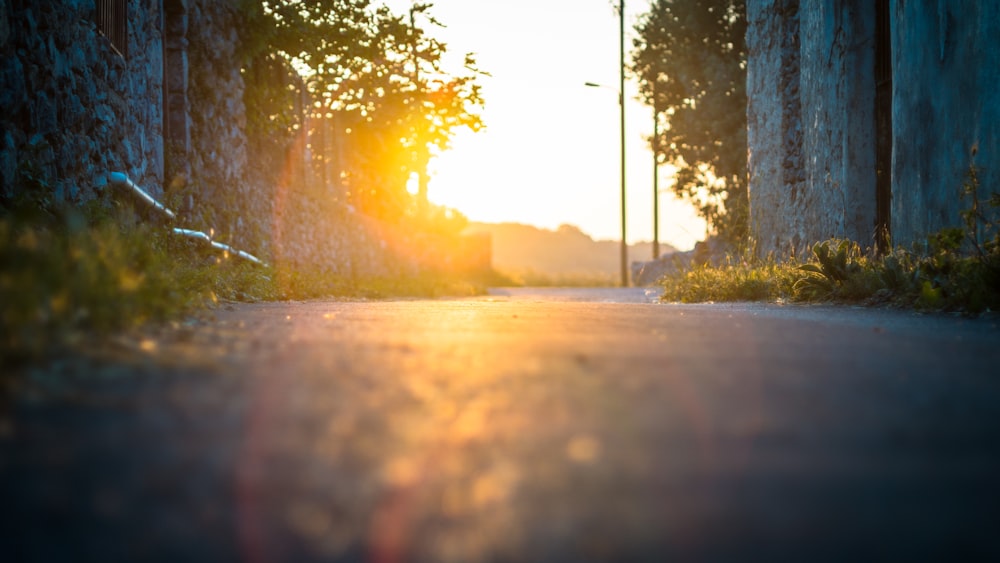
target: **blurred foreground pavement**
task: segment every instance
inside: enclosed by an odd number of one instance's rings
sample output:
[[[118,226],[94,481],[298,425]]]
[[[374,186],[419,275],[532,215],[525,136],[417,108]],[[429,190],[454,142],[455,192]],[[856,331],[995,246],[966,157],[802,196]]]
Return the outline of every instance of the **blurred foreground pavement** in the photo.
[[[642,290],[502,290],[484,298],[424,301],[277,303],[231,306],[205,324],[168,328],[81,356],[59,359],[29,375],[0,414],[0,561],[429,561],[460,562],[699,561],[1000,561],[1000,329],[996,318],[974,319],[846,308],[763,305],[661,305]]]

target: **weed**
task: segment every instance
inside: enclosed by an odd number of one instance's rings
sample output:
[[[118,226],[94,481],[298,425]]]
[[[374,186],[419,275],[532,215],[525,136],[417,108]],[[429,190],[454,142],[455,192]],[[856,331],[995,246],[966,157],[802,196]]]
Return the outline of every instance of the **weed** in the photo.
[[[148,323],[180,318],[210,308],[222,301],[249,301],[340,296],[361,297],[467,295],[481,293],[485,279],[433,274],[375,278],[340,277],[327,271],[285,267],[263,267],[213,250],[191,239],[175,236],[166,229],[135,222],[130,209],[114,207],[93,213],[31,201],[22,203],[7,201],[0,212],[0,367],[37,360],[59,348],[80,344]]]
[[[881,277],[871,261],[854,241],[833,239],[817,243],[812,247],[814,260],[797,267],[806,274],[794,283],[794,296],[796,300],[809,301],[835,300],[853,302],[863,301],[871,298],[883,288]]]
[[[152,230],[139,228],[134,233],[124,234],[113,223],[90,225],[75,221],[63,226],[23,222],[9,219],[0,220],[0,263],[4,264],[0,278],[0,324],[3,333],[0,349],[5,360],[16,360],[40,356],[54,343],[77,340],[85,335],[102,335],[149,321],[160,320],[188,311],[198,301],[199,291],[180,287],[175,282],[180,276],[176,266],[160,248],[162,235]]]
[[[561,273],[552,274],[530,269],[515,269],[503,273],[498,276],[494,285],[540,287],[615,287],[621,282],[615,274],[595,272]]]
[[[678,272],[661,279],[665,301],[686,301],[779,300],[841,302],[893,305],[920,309],[958,311],[972,314],[1000,308],[1000,197],[995,193],[982,200],[977,168],[971,166],[960,194],[970,203],[961,214],[962,226],[943,229],[930,235],[923,249],[906,250],[898,248],[878,258],[871,252],[865,252],[853,241],[832,239],[814,244],[811,257],[805,264],[797,264],[793,257],[785,262],[747,257],[737,260],[731,257],[724,266],[716,268],[703,266]]]
[[[269,278],[273,280],[268,287],[270,299],[303,300],[335,297],[346,298],[381,299],[395,297],[419,297],[468,296],[484,294],[488,280],[469,276],[432,273],[392,276],[346,276],[318,268],[311,269],[280,267],[269,271]]]
[[[720,302],[768,300],[773,301],[787,299],[792,295],[796,278],[794,263],[775,260],[772,255],[762,260],[748,256],[738,257],[730,256],[721,266],[716,267],[706,264],[700,265],[665,276],[659,281],[664,288],[663,301],[688,302]]]

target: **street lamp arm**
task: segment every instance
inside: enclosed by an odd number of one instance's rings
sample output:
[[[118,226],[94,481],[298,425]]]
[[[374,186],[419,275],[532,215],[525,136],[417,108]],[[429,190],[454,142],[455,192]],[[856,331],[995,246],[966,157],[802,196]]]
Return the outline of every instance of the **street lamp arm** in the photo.
[[[615,91],[618,95],[620,105],[623,105],[624,101],[623,92],[613,87],[602,84],[591,82],[585,82],[583,86],[598,88],[603,88]]]

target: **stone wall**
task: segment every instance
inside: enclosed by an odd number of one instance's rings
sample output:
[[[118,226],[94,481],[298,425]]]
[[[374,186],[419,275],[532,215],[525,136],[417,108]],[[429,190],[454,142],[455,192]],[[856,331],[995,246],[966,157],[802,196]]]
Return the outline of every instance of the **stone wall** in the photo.
[[[748,0],[748,138],[751,226],[759,251],[803,254],[812,242],[832,237],[849,238],[866,246],[873,245],[876,225],[876,3],[869,0],[824,0],[812,2]],[[996,189],[998,138],[1000,119],[1000,64],[998,0],[979,0],[961,8],[947,2],[890,2],[892,66],[892,117],[891,210],[889,228],[893,244],[909,246],[942,227],[961,225],[959,211],[969,205],[958,195],[971,164],[979,167],[984,190]]]
[[[817,240],[835,237],[871,242],[875,212],[874,115],[873,24],[869,0],[825,0],[817,2],[769,2],[750,0],[748,4],[748,105],[749,181],[752,232],[760,251],[802,255]]]
[[[239,17],[225,0],[210,0],[199,2],[189,2],[187,38],[188,46],[189,89],[187,95],[190,118],[190,148],[183,163],[171,167],[173,173],[186,175],[193,201],[184,202],[187,214],[203,228],[212,228],[238,245],[253,247],[257,253],[268,254],[274,174],[256,174],[251,170],[248,150],[247,117],[243,98],[245,86],[241,71],[241,56],[237,51],[239,44]]]
[[[748,70],[747,75],[748,113],[748,167],[751,235],[761,251],[768,252],[800,248],[811,236],[805,223],[800,196],[804,183],[801,147],[802,125],[800,95],[799,34],[798,0],[780,0],[776,2],[747,0],[748,29],[747,36]]]
[[[329,159],[323,174],[316,174],[308,121],[303,117],[309,102],[302,94],[301,80],[280,62],[267,67],[265,81],[247,85],[245,53],[241,52],[241,16],[232,0],[127,0],[128,32],[127,58],[120,55],[96,28],[94,0],[0,0],[0,203],[27,196],[31,201],[81,202],[122,197],[108,187],[108,173],[120,171],[179,213],[179,225],[209,232],[218,239],[277,264],[347,276],[374,276],[413,272],[426,266],[421,257],[435,250],[405,230],[390,228],[351,210],[339,196]],[[262,93],[249,90],[266,87],[263,96],[282,117],[279,129],[251,128],[245,99],[262,99]],[[326,151],[337,136],[324,130]],[[284,123],[296,124],[291,135]],[[290,97],[275,100],[275,91]]]
[[[803,222],[809,226],[804,238],[809,242],[830,238],[848,238],[867,246],[874,243],[876,174],[875,141],[874,9],[872,0],[823,0],[800,3],[800,82],[802,114],[802,146],[804,177],[802,208],[808,210]]]
[[[149,0],[129,0],[128,59],[123,58],[96,29],[94,0],[0,0],[0,189],[3,202],[18,196],[73,203],[89,200],[105,190],[109,171],[122,171],[157,194],[163,177],[162,109],[161,86],[163,73],[159,10],[148,10]]]
[[[167,186],[188,221],[203,229],[214,229],[215,235],[274,263],[297,269],[321,270],[332,275],[386,275],[397,272],[402,263],[395,259],[391,238],[382,227],[345,207],[328,186],[320,185],[312,172],[312,147],[308,122],[303,116],[308,104],[303,96],[301,79],[284,64],[270,64],[261,81],[247,82],[239,34],[241,17],[227,0],[186,1],[188,89],[186,96],[190,125],[190,146],[184,162],[171,163],[172,173],[185,176]],[[246,97],[247,88],[263,88],[270,110],[287,112],[280,122],[299,124],[296,132],[251,125],[249,121],[263,116],[247,114]]]

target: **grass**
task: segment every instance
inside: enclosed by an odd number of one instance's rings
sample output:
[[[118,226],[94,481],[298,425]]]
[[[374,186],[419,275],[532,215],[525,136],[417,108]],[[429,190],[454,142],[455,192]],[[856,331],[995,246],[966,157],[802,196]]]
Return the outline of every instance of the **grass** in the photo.
[[[480,294],[489,285],[615,285],[610,279],[575,276],[553,277],[530,272],[507,276],[493,272],[476,275],[433,273],[409,276],[348,277],[320,269],[306,270],[280,266],[263,267],[206,249],[195,241],[173,236],[163,227],[137,222],[131,208],[65,209],[47,201],[5,202],[0,217],[0,368],[40,358],[59,346],[70,346],[146,324],[191,316],[222,302],[345,297],[356,298],[427,297]],[[767,301],[853,303],[887,305],[974,314],[1000,308],[1000,195],[980,202],[976,169],[971,169],[961,194],[972,202],[962,214],[963,226],[934,233],[921,248],[899,249],[880,257],[850,241],[830,240],[815,244],[808,260],[730,256],[721,267],[696,266],[662,277],[663,300],[684,302]]]
[[[147,324],[185,318],[210,310],[221,302],[320,298],[325,297],[374,298],[409,296],[478,295],[493,279],[489,274],[469,275],[427,273],[413,276],[359,277],[340,276],[321,270],[307,271],[285,267],[264,267],[208,249],[196,241],[171,235],[165,227],[137,222],[131,210],[75,210],[31,203],[27,205],[8,205],[0,209],[0,368],[38,360],[58,348],[78,345]]]
[[[757,301],[778,301],[786,299],[792,292],[792,287],[798,278],[791,264],[770,259],[761,260],[738,258],[730,256],[723,265],[716,267],[707,264],[694,266],[663,277],[659,282],[664,288],[662,300],[666,301],[690,303],[699,302]]]
[[[881,256],[870,250],[864,251],[853,241],[832,239],[814,244],[810,258],[802,262],[792,257],[780,261],[774,257],[730,256],[722,267],[698,266],[666,276],[659,281],[664,288],[663,300],[677,302],[772,301],[844,303],[894,306],[924,310],[951,311],[973,314],[1000,309],[1000,195],[993,194],[985,201],[980,201],[977,169],[970,168],[967,181],[961,191],[962,197],[969,201],[969,208],[961,213],[963,226],[944,229],[928,237],[926,244],[910,249],[897,248]]]
[[[530,269],[517,269],[503,272],[502,276],[492,285],[507,286],[548,287],[614,287],[618,285],[619,281],[615,275],[596,272],[588,273],[570,273],[552,274]]]
[[[111,222],[89,224],[73,218],[69,224],[33,223],[6,218],[0,221],[0,304],[0,364],[7,366],[37,359],[59,348],[83,343],[146,324],[184,317],[205,310],[222,300],[264,298],[269,295],[269,281],[265,274],[223,257],[211,256],[153,227],[134,225],[123,230]]]
[[[884,305],[925,310],[954,311],[975,314],[990,310],[1000,310],[1000,254],[968,255],[955,248],[936,250],[929,254],[898,249],[882,257],[860,251],[855,242],[829,239],[814,246],[812,257],[803,263],[791,257],[785,260],[730,257],[725,265],[718,267],[698,266],[666,276],[658,282],[664,287],[663,301],[672,302],[706,302],[755,301]]]
[[[438,273],[426,273],[415,275],[360,277],[351,277],[334,274],[321,270],[310,270],[279,268],[267,269],[268,277],[274,280],[271,284],[266,299],[299,300],[333,297],[376,299],[407,297],[433,298],[447,296],[471,296],[484,294],[486,286],[491,285],[493,274],[469,275]]]

